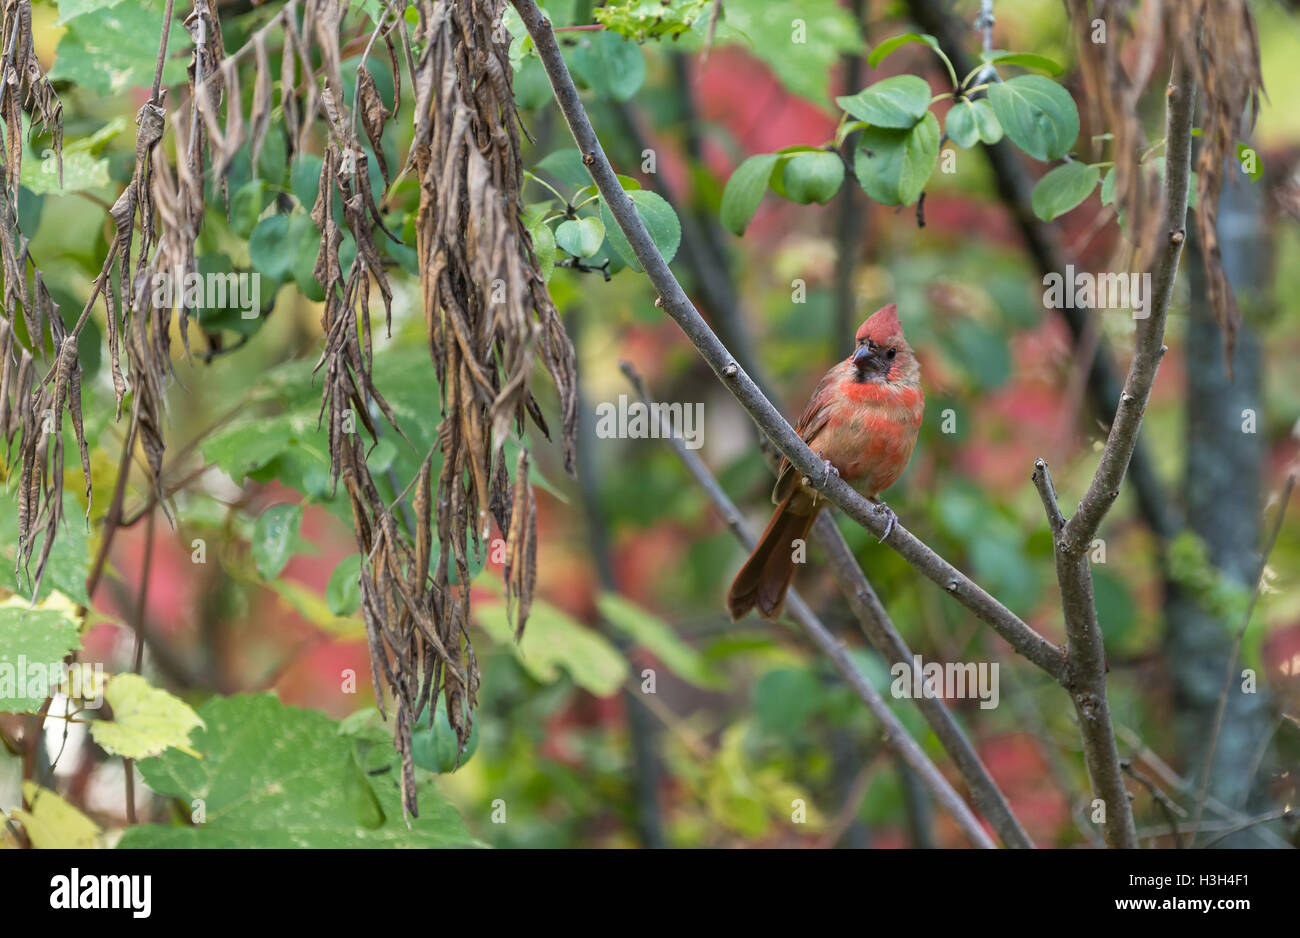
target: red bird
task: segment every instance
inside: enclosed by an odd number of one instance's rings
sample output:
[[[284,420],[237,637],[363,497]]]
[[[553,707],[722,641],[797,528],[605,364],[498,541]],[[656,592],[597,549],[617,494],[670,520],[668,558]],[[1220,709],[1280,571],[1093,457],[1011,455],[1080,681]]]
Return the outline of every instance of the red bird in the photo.
[[[825,374],[795,426],[805,443],[824,460],[827,474],[834,472],[872,501],[897,480],[907,466],[917,441],[924,405],[919,365],[903,334],[894,303],[875,312],[858,328],[854,353]],[[783,457],[772,499],[778,506],[753,552],[735,578],[726,600],[733,621],[756,606],[764,617],[778,615],[794,572],[794,541],[805,540],[823,504],[820,493]],[[896,519],[881,503],[889,518],[887,537]]]

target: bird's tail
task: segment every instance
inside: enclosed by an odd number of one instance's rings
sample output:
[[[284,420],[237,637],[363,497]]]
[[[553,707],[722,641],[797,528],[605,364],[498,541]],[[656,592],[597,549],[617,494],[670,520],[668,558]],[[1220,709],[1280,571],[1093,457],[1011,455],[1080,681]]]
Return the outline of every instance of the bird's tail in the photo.
[[[733,622],[756,606],[763,617],[772,618],[779,614],[794,572],[793,541],[806,539],[819,510],[815,507],[809,514],[800,514],[792,510],[792,501],[798,491],[787,496],[777,508],[753,551],[737,575],[727,595],[727,605]]]

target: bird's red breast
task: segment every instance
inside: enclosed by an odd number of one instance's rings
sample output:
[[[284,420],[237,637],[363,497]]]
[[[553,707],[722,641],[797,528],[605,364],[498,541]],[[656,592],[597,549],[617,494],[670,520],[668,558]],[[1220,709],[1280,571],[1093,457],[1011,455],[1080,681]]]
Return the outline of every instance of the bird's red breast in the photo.
[[[904,336],[894,304],[890,304],[868,318],[856,332],[854,353],[825,374],[795,427],[811,448],[836,468],[842,478],[868,497],[874,497],[895,483],[906,467],[918,438],[924,405],[919,366]],[[781,501],[793,488],[788,465],[783,462],[773,500]]]

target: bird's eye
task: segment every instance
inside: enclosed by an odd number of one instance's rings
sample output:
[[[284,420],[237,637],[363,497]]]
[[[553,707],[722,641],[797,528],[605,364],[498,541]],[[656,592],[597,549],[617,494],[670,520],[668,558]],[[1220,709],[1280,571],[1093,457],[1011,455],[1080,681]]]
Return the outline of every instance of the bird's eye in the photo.
[[[893,347],[888,349],[887,355],[888,359],[892,360],[896,357],[897,349]]]

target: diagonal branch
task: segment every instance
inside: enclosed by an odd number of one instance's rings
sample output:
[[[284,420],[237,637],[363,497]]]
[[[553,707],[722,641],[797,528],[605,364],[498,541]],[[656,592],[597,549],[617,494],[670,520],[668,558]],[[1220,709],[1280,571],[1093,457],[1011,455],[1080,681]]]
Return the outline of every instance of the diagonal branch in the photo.
[[[532,0],[511,0],[533,40],[559,105],[598,190],[660,297],[657,303],[669,313],[731,393],[740,402],[774,445],[827,499],[876,536],[886,535],[887,523],[884,513],[837,476],[828,477],[821,462],[739,365],[696,310],[654,244],[628,195],[624,192],[593,129],[546,18]],[[903,527],[897,523],[884,541],[923,575],[937,583],[1001,635],[1016,651],[1059,680],[1064,673],[1066,661],[1062,651]]]
[[[836,639],[797,592],[792,588],[787,595],[785,608],[863,702],[884,728],[886,742],[912,770],[920,776],[937,800],[954,819],[973,845],[984,848],[995,848],[994,844],[965,803],[894,715],[887,704],[852,661],[844,644]],[[724,520],[748,551],[758,543],[739,510],[722,489],[698,455],[687,449],[682,441],[665,426],[661,435],[668,441],[687,469],[714,502]],[[624,363],[623,370],[643,400],[649,399],[640,380],[629,364]]]
[[[707,218],[698,218],[660,174],[651,183],[678,213],[682,223],[683,261],[692,273],[721,338],[765,394],[775,400],[762,373],[738,298],[725,264],[725,256]],[[923,696],[916,703],[968,785],[977,809],[986,817],[1007,846],[1031,849],[1034,845],[952,713],[940,699]],[[836,525],[823,515],[815,527],[819,541],[830,557],[834,574],[870,644],[889,661],[913,662],[912,652],[901,638]],[[623,102],[617,110],[634,152],[643,152],[648,146],[631,106]],[[850,231],[840,228],[840,273],[853,269],[849,260],[856,224]],[[689,102],[689,86],[682,80],[682,93]],[[624,369],[635,386],[637,382],[625,365]],[[847,277],[841,277],[841,288],[846,289]]]
[[[867,640],[887,660],[915,667],[913,653],[898,631],[833,520],[823,512],[814,524],[814,535],[829,558],[832,572],[847,600]],[[1008,846],[1031,849],[1033,844],[969,740],[958,725],[952,713],[941,699],[921,694],[916,700],[916,704],[968,784],[977,808],[986,816]],[[922,682],[921,676],[914,673],[914,682]]]

